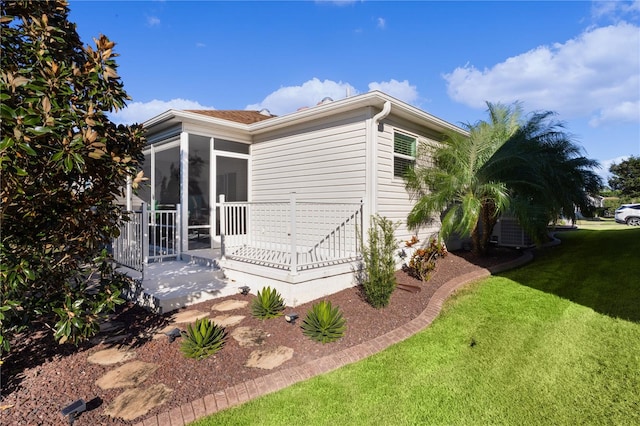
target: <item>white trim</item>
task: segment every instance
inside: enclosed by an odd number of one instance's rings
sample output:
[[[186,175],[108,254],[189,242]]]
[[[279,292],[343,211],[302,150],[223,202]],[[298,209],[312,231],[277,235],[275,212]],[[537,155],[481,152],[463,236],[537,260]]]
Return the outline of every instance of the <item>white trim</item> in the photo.
[[[468,135],[465,130],[406,103],[379,91],[373,91],[366,93],[319,105],[289,114],[257,122],[249,125],[212,117],[197,113],[175,110],[169,110],[144,122],[142,127],[149,128],[169,121],[181,122],[185,124],[205,125],[209,124],[217,126],[228,133],[243,134],[250,137],[263,133],[323,118],[329,116],[335,116],[359,108],[372,107],[383,108],[388,101],[394,105],[394,114],[410,121],[440,132],[449,130]]]
[[[180,231],[182,246],[180,251],[184,252],[188,251],[188,218],[189,214],[188,207],[188,197],[189,161],[189,133],[184,131],[180,135],[180,189],[181,211],[182,220],[180,224]]]
[[[414,165],[417,159],[417,151],[420,140],[419,136],[414,134],[411,132],[403,130],[399,130],[394,126],[392,133],[392,173],[392,182],[400,182],[404,183],[405,179],[395,175],[395,161],[396,157],[412,161],[413,161]],[[396,133],[404,135],[413,138],[415,143],[414,149],[416,153],[416,156],[412,156],[401,154],[395,152],[395,137]]]

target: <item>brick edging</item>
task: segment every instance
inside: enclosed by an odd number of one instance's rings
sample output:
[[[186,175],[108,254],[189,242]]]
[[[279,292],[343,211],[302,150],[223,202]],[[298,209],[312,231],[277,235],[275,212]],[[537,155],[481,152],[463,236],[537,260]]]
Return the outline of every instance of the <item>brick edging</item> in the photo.
[[[326,373],[368,357],[408,338],[430,325],[439,314],[445,301],[457,290],[470,282],[485,278],[491,275],[524,265],[533,259],[532,251],[525,251],[522,256],[512,261],[488,269],[484,268],[453,278],[438,288],[421,314],[406,324],[374,339],[306,363],[274,372],[204,396],[181,406],[148,418],[141,422],[135,424],[135,426],[183,426],[188,423],[267,394],[275,392],[315,376]]]

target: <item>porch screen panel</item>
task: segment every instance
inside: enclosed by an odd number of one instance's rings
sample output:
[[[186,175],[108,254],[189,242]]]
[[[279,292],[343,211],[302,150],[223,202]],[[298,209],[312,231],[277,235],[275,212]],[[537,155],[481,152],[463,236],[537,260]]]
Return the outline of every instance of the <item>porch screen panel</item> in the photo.
[[[216,155],[216,201],[222,193],[225,195],[225,201],[230,202],[244,202],[248,201],[248,159],[227,157]],[[240,223],[233,224],[229,223],[230,229],[242,230],[246,230],[247,226],[247,218],[241,215]],[[220,235],[220,225],[219,221],[220,215],[219,208],[216,208],[216,234]]]
[[[210,190],[211,152],[210,142],[210,138],[202,136],[190,134],[189,139],[188,180],[188,217],[189,239],[189,249],[209,248],[211,243],[210,238],[211,209]]]
[[[159,209],[166,208],[174,208],[176,204],[180,203],[180,151],[178,147],[155,151],[155,191],[156,205],[152,207]]]
[[[141,182],[137,190],[137,194],[139,198],[149,205],[150,205],[151,201],[151,179],[150,181],[152,171],[151,170],[151,153],[149,153],[144,155],[144,161],[142,169],[145,177],[149,179],[149,180]]]

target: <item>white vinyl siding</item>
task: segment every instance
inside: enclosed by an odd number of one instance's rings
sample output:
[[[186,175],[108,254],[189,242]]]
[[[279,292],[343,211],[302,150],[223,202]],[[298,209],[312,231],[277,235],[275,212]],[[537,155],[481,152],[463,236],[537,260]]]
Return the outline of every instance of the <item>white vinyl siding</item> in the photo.
[[[290,192],[296,192],[297,199],[301,201],[340,202],[359,202],[365,196],[365,120],[360,116],[321,125],[316,125],[312,128],[280,136],[276,135],[254,144],[252,148],[252,201],[288,201]]]
[[[395,152],[396,134],[409,136],[415,140],[415,146],[431,140],[432,134],[429,129],[421,128],[401,120],[389,118],[384,132],[378,133],[378,214],[400,224],[396,231],[396,238],[399,242],[399,247],[404,246],[402,242],[410,239],[415,232],[408,229],[406,223],[407,216],[413,207],[416,200],[412,199],[405,187],[405,180],[395,174],[397,154]],[[436,219],[432,225],[420,227],[418,237],[422,243],[439,230],[439,218]],[[415,150],[413,157],[415,162]]]
[[[407,170],[415,164],[417,139],[413,136],[398,132],[394,132],[394,177],[399,178],[403,178]]]

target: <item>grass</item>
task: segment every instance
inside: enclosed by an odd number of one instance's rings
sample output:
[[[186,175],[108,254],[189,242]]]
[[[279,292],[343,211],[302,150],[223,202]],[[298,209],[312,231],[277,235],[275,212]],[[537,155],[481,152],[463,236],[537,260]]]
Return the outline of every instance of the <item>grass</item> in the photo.
[[[562,245],[542,251],[531,265],[466,286],[447,302],[440,317],[428,328],[405,341],[362,361],[201,420],[196,425],[367,424],[391,424],[395,425],[438,424],[474,425],[478,424],[557,425],[592,424],[640,424],[640,264],[637,260],[640,249],[640,229],[626,227],[620,229],[584,230],[561,233]]]

